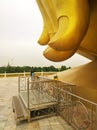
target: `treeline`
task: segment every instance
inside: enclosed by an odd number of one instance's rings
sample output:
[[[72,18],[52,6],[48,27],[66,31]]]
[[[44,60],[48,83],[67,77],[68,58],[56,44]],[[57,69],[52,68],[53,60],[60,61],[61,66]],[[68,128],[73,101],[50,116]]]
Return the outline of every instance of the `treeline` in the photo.
[[[16,66],[12,66],[8,65],[8,66],[5,67],[5,66],[0,67],[0,73],[6,73],[4,72],[9,73],[18,73],[26,71],[24,72],[30,72],[32,67],[34,71],[37,72],[51,72],[49,71],[54,72],[62,71],[72,68],[70,67],[62,66],[59,68],[53,67],[55,66],[43,67],[37,67],[23,66],[24,67]]]

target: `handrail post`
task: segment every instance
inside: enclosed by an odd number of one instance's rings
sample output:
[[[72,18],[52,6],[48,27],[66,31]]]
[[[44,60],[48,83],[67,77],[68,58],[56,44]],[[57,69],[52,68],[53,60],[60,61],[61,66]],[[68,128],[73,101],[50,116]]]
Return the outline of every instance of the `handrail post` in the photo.
[[[20,76],[18,76],[18,92],[20,95]]]
[[[6,70],[4,76],[6,79]]]
[[[26,89],[26,76],[25,78],[25,91]]]
[[[27,78],[27,93],[28,105],[28,110],[29,108],[29,78]]]
[[[24,72],[24,78],[25,76],[25,70]]]
[[[29,123],[31,119],[30,115],[29,102],[29,78],[27,78],[27,93],[28,105],[27,103],[28,107],[27,105],[28,109],[27,107],[28,115],[28,121]]]

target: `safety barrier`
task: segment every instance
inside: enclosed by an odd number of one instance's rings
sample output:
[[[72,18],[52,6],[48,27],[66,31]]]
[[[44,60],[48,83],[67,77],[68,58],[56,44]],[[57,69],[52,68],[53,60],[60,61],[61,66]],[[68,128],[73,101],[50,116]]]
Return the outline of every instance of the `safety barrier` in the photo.
[[[48,79],[44,77],[39,78],[39,77],[34,78],[24,77],[19,77],[19,93],[24,92],[22,91],[27,91],[26,95],[27,99],[27,106],[28,110],[30,108],[30,104],[33,103],[33,100],[30,100],[30,90],[35,91],[33,90],[38,90],[36,91],[40,93],[37,93],[37,99],[41,101],[42,100],[40,100],[42,96],[45,97],[46,97],[50,100],[46,100],[46,103],[57,102],[56,111],[57,115],[58,114],[62,117],[72,126],[77,130],[97,130],[97,104],[74,94],[75,89],[75,85],[67,83],[62,82],[57,80]],[[50,106],[50,111],[52,108],[54,112],[55,110],[55,109],[53,109],[53,105],[51,108]],[[41,103],[41,102],[37,104],[33,104],[39,106]],[[44,105],[43,103],[42,101],[42,105]]]
[[[5,73],[7,72],[3,73],[0,73],[0,77],[6,77],[4,78],[8,77],[12,77],[23,76],[30,76],[30,72],[25,72],[25,71],[22,73]],[[35,75],[38,76],[48,76],[49,75],[59,73],[57,72],[35,72]]]

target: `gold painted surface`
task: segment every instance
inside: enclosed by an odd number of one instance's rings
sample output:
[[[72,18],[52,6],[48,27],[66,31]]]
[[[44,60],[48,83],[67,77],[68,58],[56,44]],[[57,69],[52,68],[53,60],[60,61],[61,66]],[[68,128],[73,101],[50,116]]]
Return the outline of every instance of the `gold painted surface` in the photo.
[[[46,58],[50,60],[55,62],[67,60],[69,58],[75,53],[79,53],[79,54],[92,60],[93,60],[97,59],[97,0],[36,0],[41,2],[42,4],[42,9],[45,9],[42,13],[42,15],[46,12],[48,16],[49,17],[45,20],[43,19],[45,24],[46,23],[50,22],[51,26],[52,26],[52,37],[47,41],[46,45],[48,45],[47,49],[43,53]],[[80,96],[95,102],[97,103],[97,61],[94,61],[90,63],[89,64],[65,71],[58,74],[59,80],[60,80],[75,84],[77,85],[76,89],[76,93]],[[46,28],[47,26],[50,31],[51,27],[46,24]],[[43,44],[39,41],[38,41],[41,45]],[[45,34],[44,36],[42,35],[44,38],[45,40]],[[49,35],[49,31],[48,30],[48,32]]]
[[[37,3],[39,7],[41,14],[42,14],[44,26],[43,27],[43,31],[38,41],[39,44],[42,45],[48,45],[47,49],[43,52],[44,56],[48,59],[55,62],[59,61],[63,61],[71,57],[76,52],[88,58],[93,60],[97,58],[97,40],[96,36],[97,32],[97,24],[96,26],[97,18],[97,0],[83,0],[85,1],[79,0],[49,0],[37,0]]]
[[[72,83],[76,85],[76,86],[75,90],[76,94],[89,100],[93,101],[97,103],[97,60],[92,62],[91,62],[87,64],[77,67],[61,72],[57,74],[60,81],[61,79],[62,81]]]
[[[83,52],[87,54],[84,54],[84,55],[86,58],[88,53],[89,54],[88,58],[92,59],[97,59],[97,0],[89,0],[90,12],[90,20],[88,29],[86,34],[84,38],[81,43],[79,50],[82,51],[79,53],[83,55]],[[91,57],[92,55],[92,58]]]

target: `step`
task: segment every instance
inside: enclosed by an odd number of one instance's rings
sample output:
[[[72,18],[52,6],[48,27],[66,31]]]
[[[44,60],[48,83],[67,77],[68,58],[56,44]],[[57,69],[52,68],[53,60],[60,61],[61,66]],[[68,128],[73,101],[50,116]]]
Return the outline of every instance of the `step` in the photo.
[[[13,96],[12,99],[13,112],[15,113],[15,119],[19,119],[22,120],[20,119],[25,119],[25,114],[23,108],[22,102],[20,100],[18,96]]]

